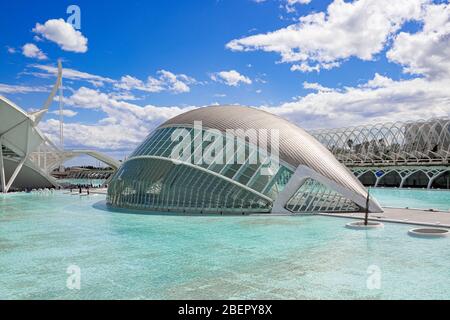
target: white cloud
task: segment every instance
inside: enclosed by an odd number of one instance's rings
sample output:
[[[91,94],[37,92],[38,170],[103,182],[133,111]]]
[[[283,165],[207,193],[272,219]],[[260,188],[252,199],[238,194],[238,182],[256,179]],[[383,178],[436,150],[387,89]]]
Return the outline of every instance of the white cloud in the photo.
[[[85,108],[98,110],[104,113],[105,117],[94,124],[65,123],[64,129],[66,141],[68,146],[79,147],[96,148],[110,150],[125,150],[128,152],[132,151],[145,137],[151,130],[164,121],[183,112],[193,109],[195,107],[188,107],[184,108],[176,107],[159,107],[148,105],[143,107],[138,105],[119,100],[114,99],[113,96],[102,92],[84,87],[81,87],[70,96],[64,99],[64,104],[76,108]],[[52,119],[40,123],[40,128],[56,142],[59,134],[59,121]]]
[[[397,32],[406,21],[420,18],[423,4],[428,3],[428,0],[360,0],[352,2],[345,2],[341,0],[335,0],[328,7],[326,12],[313,13],[300,18],[298,23],[289,26],[266,34],[259,34],[230,41],[225,47],[235,51],[246,51],[261,50],[280,54],[282,62],[294,64],[291,70],[297,70],[305,72],[317,71],[323,68],[328,69],[338,66],[340,62],[351,57],[356,57],[363,60],[372,60],[377,53],[381,52],[389,38]]]
[[[69,105],[75,107],[87,109],[101,109],[109,105],[110,99],[108,94],[100,92],[96,90],[84,87],[81,87],[73,93],[70,97],[64,97],[64,104]]]
[[[63,78],[71,80],[81,80],[86,81],[96,86],[101,86],[105,83],[113,83],[116,81],[109,78],[80,71],[68,68],[63,68]],[[47,78],[47,77],[57,75],[57,68],[49,65],[34,64],[30,66],[46,73],[38,73],[32,72],[33,75]]]
[[[77,115],[78,113],[78,112],[68,109],[63,109],[62,112],[64,117],[73,117]],[[48,112],[51,114],[55,114],[59,116],[60,114],[59,110],[55,110],[55,111]]]
[[[220,82],[225,84],[229,86],[237,86],[241,83],[247,84],[251,84],[253,82],[249,78],[241,74],[235,70],[232,70],[228,71],[223,71],[212,74],[210,77],[213,81]]]
[[[314,91],[325,92],[329,92],[335,90],[327,87],[325,87],[317,83],[315,83],[305,82],[307,81],[303,82],[303,86],[305,89],[316,90]]]
[[[287,0],[288,5],[303,4],[308,4],[312,1],[310,0]]]
[[[39,60],[43,60],[47,59],[47,57],[36,45],[31,43],[26,43],[22,48],[22,54],[27,57],[30,58],[35,58]]]
[[[129,75],[123,76],[120,81],[115,84],[115,87],[120,89],[127,90],[138,90],[146,92],[153,92],[151,93],[167,91],[175,93],[183,93],[190,92],[190,85],[199,83],[195,79],[184,74],[175,74],[169,71],[163,70],[157,71],[158,77],[149,76],[146,82]]]
[[[298,98],[294,101],[287,102],[275,107],[262,107],[268,111],[280,115],[289,119],[301,126],[309,129],[325,127],[332,128],[362,124],[369,122],[386,122],[397,120],[427,119],[431,117],[446,116],[450,113],[450,96],[447,89],[450,85],[450,80],[429,81],[422,78],[396,81],[375,73],[374,78],[357,87],[348,87],[339,90],[335,89],[320,90],[320,85],[315,88],[319,91]]]
[[[97,87],[105,86],[105,83],[111,84],[117,89],[124,90],[127,92],[122,92],[116,93],[120,99],[127,100],[136,100],[137,98],[130,94],[128,91],[135,90],[158,93],[159,92],[185,93],[190,91],[190,85],[201,84],[197,80],[184,74],[175,74],[169,71],[163,70],[159,70],[156,77],[149,76],[145,82],[135,77],[128,75],[124,76],[119,80],[112,79],[107,77],[97,75],[68,68],[63,68],[63,79],[67,80],[86,81]],[[57,74],[57,69],[55,66],[39,64],[32,64],[29,67],[39,70],[39,72],[22,72],[25,74],[31,74],[38,77],[48,78]]]
[[[404,65],[404,72],[414,74],[421,74],[433,79],[438,78],[447,77],[450,73],[450,4],[428,5],[423,16],[423,27],[421,31],[414,33],[401,32],[395,37],[392,48],[387,52],[387,56],[390,61]]]
[[[131,93],[127,92],[113,92],[109,94],[110,98],[117,100],[132,101],[142,99],[139,97],[137,97]]]
[[[409,120],[439,116],[447,116],[450,112],[450,97],[447,89],[450,85],[450,80],[444,79],[431,81],[425,78],[398,81],[376,73],[373,78],[355,87],[333,88],[328,88],[316,83],[305,82],[303,86],[308,89],[314,90],[314,92],[276,106],[258,106],[262,109],[277,114],[290,120],[302,127],[309,129],[325,127],[341,127],[373,122],[391,121],[395,119]],[[66,123],[65,128],[65,133],[69,145],[104,149],[109,150],[122,150],[126,153],[134,149],[136,145],[142,141],[149,132],[162,122],[174,116],[195,108],[194,106],[185,108],[175,107],[159,107],[148,105],[143,107],[114,98],[113,94],[108,94],[92,89],[82,87],[65,99],[65,105],[75,108],[84,108],[93,109],[105,114],[104,118],[96,123],[90,124]],[[42,129],[54,139],[58,138],[58,124],[53,120],[48,120],[42,124]]]
[[[330,88],[315,82],[303,82],[303,88],[314,91],[304,96],[296,97],[291,101],[273,105],[256,106],[262,109],[277,114],[290,120],[307,129],[325,127],[332,128],[369,123],[394,121],[446,116],[450,115],[450,76],[448,42],[450,30],[448,4],[428,4],[418,13],[419,22],[423,22],[422,29],[413,33],[402,32],[397,35],[389,33],[393,43],[387,54],[390,61],[401,64],[406,72],[421,75],[415,79],[397,80],[378,73],[358,85],[335,88]],[[124,101],[120,93],[103,93],[99,91],[82,87],[65,99],[65,103],[73,108],[91,108],[106,115],[103,119],[93,124],[67,124],[67,134],[72,144],[107,149],[131,151],[153,128],[165,120],[193,108],[141,106]],[[150,77],[146,82],[127,75],[115,83],[121,90],[151,90],[152,86],[157,90],[167,90],[177,79],[185,83],[192,80],[179,75],[161,73],[156,77]],[[233,70],[212,74],[211,79],[233,86],[243,83],[251,83],[250,79]],[[343,61],[332,56],[329,60],[320,60],[328,52],[319,50],[320,54],[294,64],[300,66],[304,63],[304,68],[316,68],[310,63],[314,58],[318,69],[334,66]],[[360,54],[367,59],[373,56],[373,49],[367,49],[367,57],[362,54],[365,50],[356,40],[360,36],[344,41],[357,47],[341,49]],[[46,132],[58,137],[58,127],[49,120],[42,125]],[[349,33],[359,28],[360,18],[358,14],[353,13],[355,21],[350,23],[347,16],[341,17],[347,26],[356,26],[355,29],[349,29]],[[380,21],[393,12],[398,2],[392,2],[391,6],[385,5]],[[335,0],[334,5],[347,6],[351,9],[362,1],[347,3]],[[390,27],[394,29],[407,18],[399,19],[393,18],[389,21],[398,21]],[[401,13],[403,17],[413,15],[408,12],[406,5]],[[386,47],[386,38],[381,44],[382,49]],[[359,15],[364,15],[364,11],[358,11]],[[343,30],[335,29],[338,34]],[[330,12],[330,7],[328,14],[336,19]],[[371,2],[371,6],[377,6]]]
[[[310,0],[287,0],[287,5],[286,3],[285,8],[288,13],[292,13],[296,12],[295,5],[303,5],[308,4],[312,1]]]
[[[16,49],[12,47],[6,46],[7,52],[10,54],[14,54],[16,53]]]
[[[127,90],[131,90],[135,89],[142,90],[141,88],[145,88],[145,84],[140,80],[132,76],[128,75],[124,76],[122,76],[119,82],[115,84],[115,87],[121,89]]]
[[[287,5],[291,5],[290,6],[297,4],[308,4],[313,0],[283,0],[286,1]],[[252,0],[253,2],[258,3],[262,3],[268,1],[266,0]]]
[[[23,94],[27,93],[38,92],[45,92],[49,91],[46,87],[40,86],[30,86],[14,85],[4,84],[0,83],[0,92],[3,93],[8,93],[12,94],[19,93]]]
[[[62,19],[51,19],[42,24],[37,23],[35,27],[32,31],[38,35],[46,39],[56,43],[64,50],[74,52],[83,53],[87,52],[88,49],[87,45],[88,39],[82,35],[80,31],[75,30],[73,26]]]

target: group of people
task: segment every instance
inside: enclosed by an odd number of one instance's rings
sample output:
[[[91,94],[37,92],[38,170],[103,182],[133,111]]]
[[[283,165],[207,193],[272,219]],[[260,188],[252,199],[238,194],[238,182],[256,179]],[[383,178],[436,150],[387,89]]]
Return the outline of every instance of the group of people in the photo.
[[[75,190],[78,189],[80,194],[81,194],[83,189],[86,189],[87,194],[89,195],[90,193],[90,188],[94,188],[95,187],[91,184],[89,185],[77,185],[75,189]],[[74,187],[71,186],[70,189],[70,191],[72,194]]]

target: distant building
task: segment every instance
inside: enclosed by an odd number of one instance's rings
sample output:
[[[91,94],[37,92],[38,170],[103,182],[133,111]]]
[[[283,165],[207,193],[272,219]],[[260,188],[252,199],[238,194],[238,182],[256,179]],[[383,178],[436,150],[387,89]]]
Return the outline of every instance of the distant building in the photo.
[[[361,126],[333,129],[314,130],[309,132],[315,137],[334,154],[339,161],[349,167],[354,173],[365,185],[395,187],[450,188],[450,118],[437,118],[433,119],[403,122],[402,121]]]

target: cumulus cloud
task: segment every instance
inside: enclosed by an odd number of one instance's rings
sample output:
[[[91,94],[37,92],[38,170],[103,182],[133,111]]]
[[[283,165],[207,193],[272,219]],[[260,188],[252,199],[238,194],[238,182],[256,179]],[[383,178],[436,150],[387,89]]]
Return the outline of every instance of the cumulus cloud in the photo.
[[[84,87],[81,87],[70,96],[64,99],[64,104],[73,108],[92,109],[101,112],[106,115],[99,121],[91,124],[75,123],[65,123],[64,127],[65,133],[65,138],[68,146],[76,147],[97,148],[105,150],[123,150],[130,152],[144,139],[146,135],[158,125],[168,119],[183,112],[193,109],[195,107],[158,107],[151,105],[141,106],[124,101],[114,99],[113,95],[104,93],[97,90]],[[40,128],[55,141],[59,138],[58,120],[50,119],[40,123]]]
[[[305,82],[307,81],[303,82],[303,87],[306,89],[315,90],[321,92],[329,92],[334,90],[334,89],[326,87],[323,86],[317,83],[315,83]]]
[[[157,92],[168,91],[174,93],[183,93],[190,92],[190,85],[196,84],[198,83],[195,79],[184,74],[175,74],[169,71],[165,70],[159,70],[157,73],[157,77],[149,76],[146,82],[129,75],[123,76],[115,85],[115,87],[120,89],[127,90],[138,90],[146,92],[150,92],[154,93]]]
[[[156,77],[149,76],[145,82],[135,77],[126,75],[117,80],[102,76],[67,68],[63,68],[63,78],[67,80],[84,81],[90,83],[96,87],[101,87],[107,84],[112,84],[115,88],[126,92],[116,92],[117,96],[124,100],[134,100],[138,99],[128,92],[134,90],[146,92],[153,92],[155,93],[162,92],[183,93],[190,92],[192,85],[201,84],[197,80],[184,74],[175,74],[166,70],[159,70]],[[51,65],[33,64],[28,66],[37,71],[31,71],[23,72],[23,74],[30,74],[38,77],[47,78],[57,75],[57,68]]]
[[[420,75],[413,79],[399,79],[378,73],[358,85],[334,88],[327,87],[317,82],[303,82],[303,87],[312,92],[280,104],[253,106],[279,115],[307,129],[340,127],[369,123],[448,116],[450,112],[450,74],[448,45],[450,12],[448,4],[426,4],[418,9],[416,0],[405,3],[399,1],[401,9],[397,8],[397,1],[390,3],[385,2],[381,9],[374,1],[345,2],[336,0],[322,18],[320,14],[309,15],[310,22],[300,21],[309,28],[328,31],[328,24],[333,23],[337,37],[352,37],[345,40],[337,52],[331,50],[334,40],[328,44],[326,34],[315,53],[284,46],[290,43],[289,38],[282,40],[275,51],[283,54],[300,69],[316,68],[317,70],[338,65],[344,57],[357,56],[370,61],[375,53],[387,48],[387,38],[392,39],[392,46],[386,50],[389,61],[402,65],[404,72]],[[194,108],[143,106],[127,102],[118,93],[106,93],[82,87],[65,99],[66,105],[76,108],[89,108],[105,114],[104,119],[92,124],[66,124],[66,131],[72,144],[81,146],[130,151],[154,128],[163,121],[178,114]],[[177,79],[185,83],[189,80],[183,76],[160,72],[157,77],[149,77],[146,82],[128,75],[113,84],[117,90],[167,90]],[[233,86],[243,83],[251,84],[251,80],[235,70],[214,73],[210,79]],[[381,21],[379,26],[373,26],[374,21],[368,21],[370,28],[361,31],[361,14],[365,20],[364,11],[359,7],[361,3],[367,4],[372,13]],[[395,33],[406,19],[413,17],[422,23],[419,31]],[[45,132],[58,136],[58,126],[50,120],[42,124]],[[339,25],[334,10],[345,8]],[[306,54],[305,60],[295,60],[297,54]],[[376,33],[377,27],[382,34],[367,34],[369,29]],[[362,48],[368,42],[380,40],[376,43],[369,43],[369,48]],[[393,18],[393,12],[402,17]],[[388,29],[382,24],[388,20]],[[318,36],[313,31],[312,38]],[[241,47],[245,51],[251,48]],[[352,32],[359,33],[353,37]]]
[[[274,107],[263,107],[268,110],[288,118],[302,126],[309,128],[350,126],[370,122],[384,122],[400,120],[428,119],[432,117],[446,116],[450,115],[450,96],[448,88],[450,87],[450,49],[449,45],[450,33],[450,4],[428,4],[424,7],[418,20],[423,22],[421,30],[412,33],[406,32],[401,32],[393,38],[393,43],[387,54],[388,59],[393,62],[401,64],[404,72],[419,75],[419,77],[405,80],[395,80],[387,76],[377,73],[369,80],[357,86],[340,88],[326,88],[317,83],[304,82],[304,88],[316,91],[307,95]]]
[[[251,84],[252,83],[251,79],[241,74],[235,70],[231,70],[229,71],[223,71],[211,74],[210,78],[214,81],[223,83],[229,86],[237,86],[241,83],[247,84]]]
[[[63,78],[71,80],[81,80],[86,81],[96,86],[101,86],[105,83],[115,83],[116,81],[110,78],[105,77],[84,72],[68,68],[63,68]],[[32,75],[45,78],[56,76],[57,72],[57,67],[49,65],[35,64],[29,66],[40,71],[38,72],[31,72]]]
[[[321,90],[320,86],[316,87],[317,91],[298,98],[293,101],[284,103],[278,106],[262,106],[263,109],[287,118],[301,126],[309,129],[325,127],[332,128],[362,124],[369,122],[386,122],[397,120],[427,119],[431,117],[447,116],[450,112],[450,96],[447,89],[450,85],[450,80],[429,81],[422,78],[396,81],[376,73],[373,78],[361,85],[354,87],[346,87],[342,89],[333,89]]]
[[[310,129],[339,127],[374,122],[385,122],[397,119],[409,120],[442,116],[447,116],[450,112],[450,97],[447,89],[450,85],[450,79],[429,81],[426,77],[407,80],[395,80],[376,73],[371,79],[357,86],[340,88],[328,88],[316,83],[304,82],[304,87],[315,91],[276,106],[254,106],[272,113],[282,116],[304,128]],[[159,107],[151,105],[142,106],[115,99],[112,95],[88,88],[82,87],[65,99],[65,105],[75,108],[93,109],[106,115],[99,121],[92,124],[65,123],[65,134],[69,145],[114,150],[124,150],[129,153],[153,129],[164,121],[179,114],[197,107],[193,106],[184,108],[178,107]],[[53,138],[57,140],[58,132],[58,127],[52,119],[42,123],[42,129]]]
[[[37,23],[35,27],[31,30],[37,35],[55,43],[59,45],[63,50],[72,52],[83,53],[87,52],[88,48],[87,46],[88,40],[80,31],[75,30],[73,26],[62,19],[50,19],[43,24]]]
[[[308,4],[312,1],[310,0],[287,0],[286,3],[285,8],[288,13],[292,13],[296,12],[296,10],[295,6],[298,5],[303,5]]]
[[[406,21],[419,19],[422,12],[422,6],[430,1],[426,0],[360,0],[346,3],[342,0],[334,0],[328,7],[326,12],[313,13],[299,18],[299,22],[284,28],[268,33],[254,35],[230,41],[225,47],[234,51],[250,51],[259,50],[278,53],[281,57],[281,62],[292,63],[292,70],[307,72],[337,67],[343,61],[351,57],[356,57],[363,60],[372,60],[376,54],[381,52],[389,38],[397,32]]]
[[[287,0],[288,5],[303,4],[308,4],[312,1],[310,0]]]
[[[401,32],[395,37],[392,48],[387,52],[387,56],[390,61],[404,65],[404,72],[414,74],[419,74],[424,75],[432,79],[447,77],[450,73],[450,4],[428,5],[422,19],[423,23],[423,27],[421,31],[414,33]]]
[[[292,6],[298,4],[308,4],[313,0],[282,0],[285,1],[287,5]],[[252,0],[253,2],[260,3],[266,2],[268,0]]]
[[[46,54],[41,51],[36,45],[31,43],[26,43],[22,48],[22,54],[27,57],[30,58],[35,58],[39,60],[43,60],[47,59],[47,58]]]
[[[16,85],[4,84],[0,83],[0,92],[2,93],[17,94],[15,93],[23,94],[35,92],[45,92],[49,91],[46,87],[42,86],[30,86]]]
[[[68,117],[70,118],[75,116],[79,113],[78,112],[68,109],[63,109],[62,112],[64,117]],[[55,111],[48,112],[51,114],[55,114],[59,116],[60,115],[60,111],[59,110],[55,110]]]

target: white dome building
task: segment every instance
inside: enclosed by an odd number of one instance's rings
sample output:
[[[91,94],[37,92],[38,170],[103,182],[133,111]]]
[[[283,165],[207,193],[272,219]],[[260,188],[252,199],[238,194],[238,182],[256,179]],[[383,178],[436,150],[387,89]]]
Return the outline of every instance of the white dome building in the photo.
[[[367,191],[354,175],[333,156],[329,151],[307,132],[285,119],[258,109],[236,106],[213,106],[193,110],[170,119],[154,130],[130,156],[112,178],[108,191],[107,203],[113,207],[161,211],[208,213],[261,213],[344,212],[361,211],[366,205]],[[174,159],[172,151],[180,149],[180,136],[189,137],[189,149],[184,147],[181,158]],[[369,207],[370,212],[382,212],[376,200],[370,198]],[[209,154],[209,162],[201,161],[195,156]],[[229,145],[234,154],[230,157]],[[217,145],[224,146],[218,152]],[[201,121],[202,129],[196,128]],[[265,138],[260,132],[268,133]],[[194,143],[199,138],[201,143]],[[258,154],[256,162],[254,155]]]

